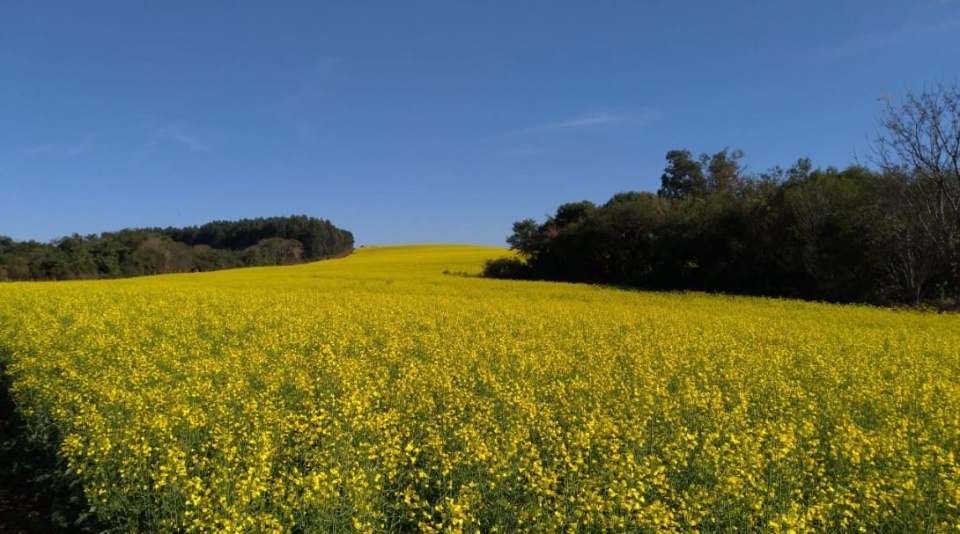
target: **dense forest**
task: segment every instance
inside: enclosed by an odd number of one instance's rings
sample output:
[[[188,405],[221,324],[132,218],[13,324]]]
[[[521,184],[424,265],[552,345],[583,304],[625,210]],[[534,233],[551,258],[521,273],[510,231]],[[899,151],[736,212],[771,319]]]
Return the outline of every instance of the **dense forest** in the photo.
[[[84,236],[76,234],[47,243],[33,241],[19,242],[0,235],[0,281],[113,278],[181,272],[207,271],[248,266],[282,265],[333,257],[344,254],[353,248],[354,240],[350,232],[336,227],[330,221],[301,215],[285,217],[275,217],[211,222],[198,227],[129,229]]]
[[[597,283],[663,290],[698,290],[831,301],[887,304],[928,302],[943,307],[955,307],[960,295],[960,88],[939,85],[921,94],[910,93],[900,107],[888,102],[871,157],[872,167],[853,165],[846,168],[814,168],[810,159],[801,159],[787,169],[778,167],[759,174],[747,174],[741,164],[742,152],[725,150],[696,157],[688,150],[669,150],[658,192],[620,192],[601,205],[586,201],[563,204],[543,222],[530,219],[515,222],[508,242],[519,256],[491,261],[485,267],[485,276]]]

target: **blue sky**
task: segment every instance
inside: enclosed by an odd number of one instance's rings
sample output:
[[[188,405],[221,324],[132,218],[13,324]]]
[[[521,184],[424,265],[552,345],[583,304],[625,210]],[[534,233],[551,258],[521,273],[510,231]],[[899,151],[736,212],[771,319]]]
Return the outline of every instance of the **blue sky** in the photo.
[[[867,151],[884,95],[898,96],[939,80],[951,83],[960,77],[960,2],[955,0],[707,1],[601,1],[105,2],[0,1],[0,235],[45,241],[76,232],[83,234],[146,226],[186,226],[214,220],[307,213],[353,231],[359,244],[446,242],[503,245],[513,220],[548,215],[562,202],[586,199],[601,203],[620,190],[657,190],[668,149],[713,153],[726,147],[743,149],[748,170],[759,171],[807,156],[820,166],[845,166]]]

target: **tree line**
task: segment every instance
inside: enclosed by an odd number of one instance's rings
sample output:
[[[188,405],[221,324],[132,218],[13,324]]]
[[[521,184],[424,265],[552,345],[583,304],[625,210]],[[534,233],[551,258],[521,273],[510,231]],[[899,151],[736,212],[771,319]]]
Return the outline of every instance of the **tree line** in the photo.
[[[334,257],[350,251],[355,243],[352,233],[334,226],[330,221],[303,215],[210,222],[201,226],[131,229],[84,236],[76,234],[46,243],[31,241],[18,241],[0,235],[0,281],[93,279],[127,277],[170,273],[207,271],[250,266],[283,265]]]
[[[487,262],[484,275],[492,277],[586,282],[665,290],[698,290],[840,302],[887,304],[930,302],[953,307],[960,298],[960,87],[937,85],[919,94],[909,93],[901,105],[888,101],[869,161],[875,165],[817,168],[805,157],[789,167],[749,175],[740,163],[744,153],[727,149],[697,157],[685,149],[668,151],[658,192],[619,192],[600,206],[586,200],[563,204],[542,223],[530,218],[515,223],[507,242],[519,255]]]

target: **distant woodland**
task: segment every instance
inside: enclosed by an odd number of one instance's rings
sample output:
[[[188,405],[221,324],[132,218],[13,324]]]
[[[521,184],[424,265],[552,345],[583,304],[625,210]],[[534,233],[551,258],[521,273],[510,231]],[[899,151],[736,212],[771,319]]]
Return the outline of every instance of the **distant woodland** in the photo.
[[[507,241],[520,257],[489,261],[484,274],[491,277],[585,282],[664,290],[697,290],[830,301],[884,304],[923,303],[954,309],[960,299],[960,87],[938,85],[920,94],[909,94],[901,106],[888,103],[870,159],[872,167],[815,168],[809,159],[801,159],[786,169],[778,167],[758,174],[747,174],[741,164],[742,152],[726,150],[697,157],[687,149],[669,150],[658,192],[620,192],[600,206],[588,201],[565,203],[543,221],[528,219],[516,222]]]
[[[84,236],[76,234],[47,243],[32,241],[19,242],[0,235],[0,281],[98,279],[185,272],[208,271],[250,266],[285,265],[339,256],[351,250],[354,244],[353,234],[338,228],[327,220],[299,215],[287,217],[275,217],[211,222],[201,226],[129,229]]]

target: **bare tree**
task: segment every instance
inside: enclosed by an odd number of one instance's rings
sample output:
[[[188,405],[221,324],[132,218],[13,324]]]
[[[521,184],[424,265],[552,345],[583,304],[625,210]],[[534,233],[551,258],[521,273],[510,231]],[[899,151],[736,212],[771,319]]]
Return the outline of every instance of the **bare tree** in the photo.
[[[928,283],[935,274],[939,253],[930,241],[929,234],[921,228],[906,202],[902,201],[903,195],[888,195],[872,206],[872,213],[882,230],[879,235],[885,240],[886,248],[883,255],[882,264],[889,280],[899,292],[902,301],[920,304],[928,287]],[[894,182],[893,187],[899,189],[901,184]]]
[[[901,199],[914,221],[935,248],[944,265],[949,268],[952,291],[957,292],[960,287],[960,86],[939,83],[927,88],[921,93],[908,92],[900,105],[896,104],[892,99],[886,98],[886,106],[880,117],[880,131],[874,143],[875,160],[888,175],[895,177]]]

